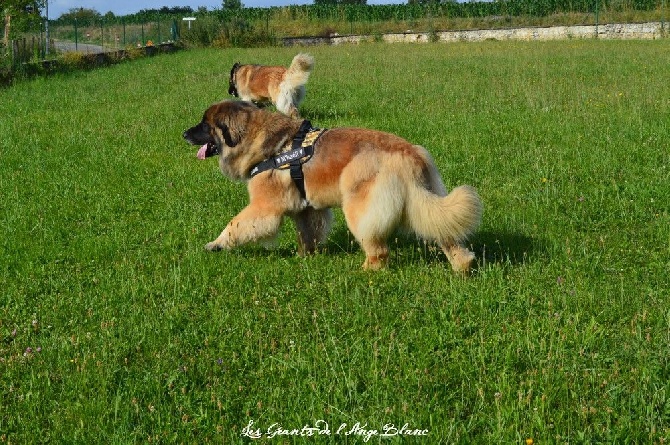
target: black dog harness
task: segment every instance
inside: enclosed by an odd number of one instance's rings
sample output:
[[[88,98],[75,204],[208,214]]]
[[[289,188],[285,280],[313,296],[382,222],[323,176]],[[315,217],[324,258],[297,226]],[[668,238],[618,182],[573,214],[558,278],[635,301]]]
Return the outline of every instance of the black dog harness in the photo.
[[[290,168],[290,174],[303,199],[306,197],[302,165],[310,159],[314,153],[314,145],[318,139],[326,130],[312,127],[310,121],[304,120],[294,138],[291,145],[291,149],[280,153],[255,165],[250,172],[250,176],[252,177],[262,172],[272,169],[283,169]]]

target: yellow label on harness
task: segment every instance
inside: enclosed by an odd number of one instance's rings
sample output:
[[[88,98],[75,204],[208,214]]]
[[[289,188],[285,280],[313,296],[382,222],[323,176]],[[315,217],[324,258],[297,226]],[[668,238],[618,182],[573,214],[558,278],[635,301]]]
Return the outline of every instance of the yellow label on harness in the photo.
[[[305,148],[313,146],[321,135],[326,129],[313,129],[308,131],[303,140],[300,147]],[[279,165],[275,168],[280,169],[285,169],[290,168],[290,165],[279,160],[276,161]],[[311,158],[312,154],[300,157],[300,164],[307,162]],[[290,143],[282,153],[286,153],[286,152],[291,150],[292,145]],[[277,156],[281,159],[281,154]]]
[[[307,147],[313,145],[321,134],[326,130],[324,129],[313,129],[308,132],[303,141],[301,145],[303,147]]]

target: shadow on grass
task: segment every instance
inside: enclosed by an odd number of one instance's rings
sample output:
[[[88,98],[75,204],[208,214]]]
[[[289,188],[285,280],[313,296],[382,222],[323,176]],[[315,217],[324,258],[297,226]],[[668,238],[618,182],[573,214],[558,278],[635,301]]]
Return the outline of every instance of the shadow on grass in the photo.
[[[476,254],[479,267],[489,264],[504,264],[513,265],[526,264],[546,254],[547,250],[546,244],[543,240],[516,233],[483,231],[478,233],[465,245]],[[425,242],[411,234],[397,234],[389,238],[388,242],[391,259],[390,264],[392,268],[401,265],[422,262],[426,264],[441,263],[448,263],[446,257],[436,245],[432,243]],[[361,250],[352,234],[344,227],[335,227],[323,248],[326,254],[335,256],[355,254],[360,256]]]
[[[531,262],[540,255],[547,251],[546,244],[542,239],[536,239],[517,233],[484,231],[476,234],[471,245],[481,264],[500,264],[504,263],[514,265],[522,264]]]
[[[318,127],[319,126],[319,122],[341,118],[340,117],[345,114],[336,110],[325,110],[321,108],[314,108],[302,107],[300,111],[302,119],[308,119],[314,125]]]
[[[546,254],[547,248],[543,240],[515,233],[483,231],[476,234],[466,246],[476,254],[479,267],[494,264],[520,265],[529,263]],[[389,238],[388,243],[390,251],[390,267],[395,268],[405,264],[425,263],[423,264],[448,263],[446,257],[435,244],[423,241],[410,234],[397,234]],[[336,258],[351,255],[360,256],[362,262],[363,256],[360,246],[346,226],[337,226],[332,229],[326,242],[320,246],[317,255],[324,255]],[[246,246],[239,250],[245,257],[266,258],[270,255],[281,258],[288,258],[297,256],[297,239],[290,244],[282,244],[267,249],[259,245]]]

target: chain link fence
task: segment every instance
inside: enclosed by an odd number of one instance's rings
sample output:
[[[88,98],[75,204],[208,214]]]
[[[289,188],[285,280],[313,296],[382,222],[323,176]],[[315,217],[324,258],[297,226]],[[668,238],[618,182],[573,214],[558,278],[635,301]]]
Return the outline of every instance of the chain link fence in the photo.
[[[179,39],[180,25],[175,18],[159,18],[154,21],[143,23],[125,23],[124,19],[112,20],[102,20],[96,23],[79,23],[75,21],[71,23],[46,22],[37,30],[32,30],[22,33],[21,37],[11,40],[6,50],[12,65],[54,57],[59,53],[70,52],[78,52],[84,54],[94,54],[115,51],[132,48],[152,47],[167,42],[174,42]]]
[[[204,45],[220,43],[224,34],[224,45],[235,46],[245,42],[260,43],[291,37],[354,34],[378,35],[390,32],[403,32],[410,29],[416,32],[434,32],[442,30],[499,28],[521,26],[538,26],[595,24],[614,21],[620,23],[653,21],[660,22],[662,30],[666,28],[667,0],[507,0],[490,2],[448,2],[414,3],[390,5],[310,5],[262,8],[244,8],[233,10],[198,11],[191,20],[181,15],[156,15],[154,20],[139,21],[131,16],[124,17],[104,16],[94,20],[70,21],[57,20],[43,21],[0,47],[1,66],[12,66],[57,57],[59,53],[74,52],[92,54],[147,47],[178,41],[184,36],[196,45]],[[260,34],[273,39],[252,39]],[[230,37],[233,32],[237,33],[235,38]]]

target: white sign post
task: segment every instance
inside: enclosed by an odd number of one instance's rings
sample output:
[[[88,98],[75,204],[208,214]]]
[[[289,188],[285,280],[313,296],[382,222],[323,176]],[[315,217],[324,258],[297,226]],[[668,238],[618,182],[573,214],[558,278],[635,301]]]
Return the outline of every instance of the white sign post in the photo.
[[[194,17],[185,17],[181,20],[189,22],[188,23],[188,28],[190,31],[191,27],[191,22],[196,20],[196,18]]]

